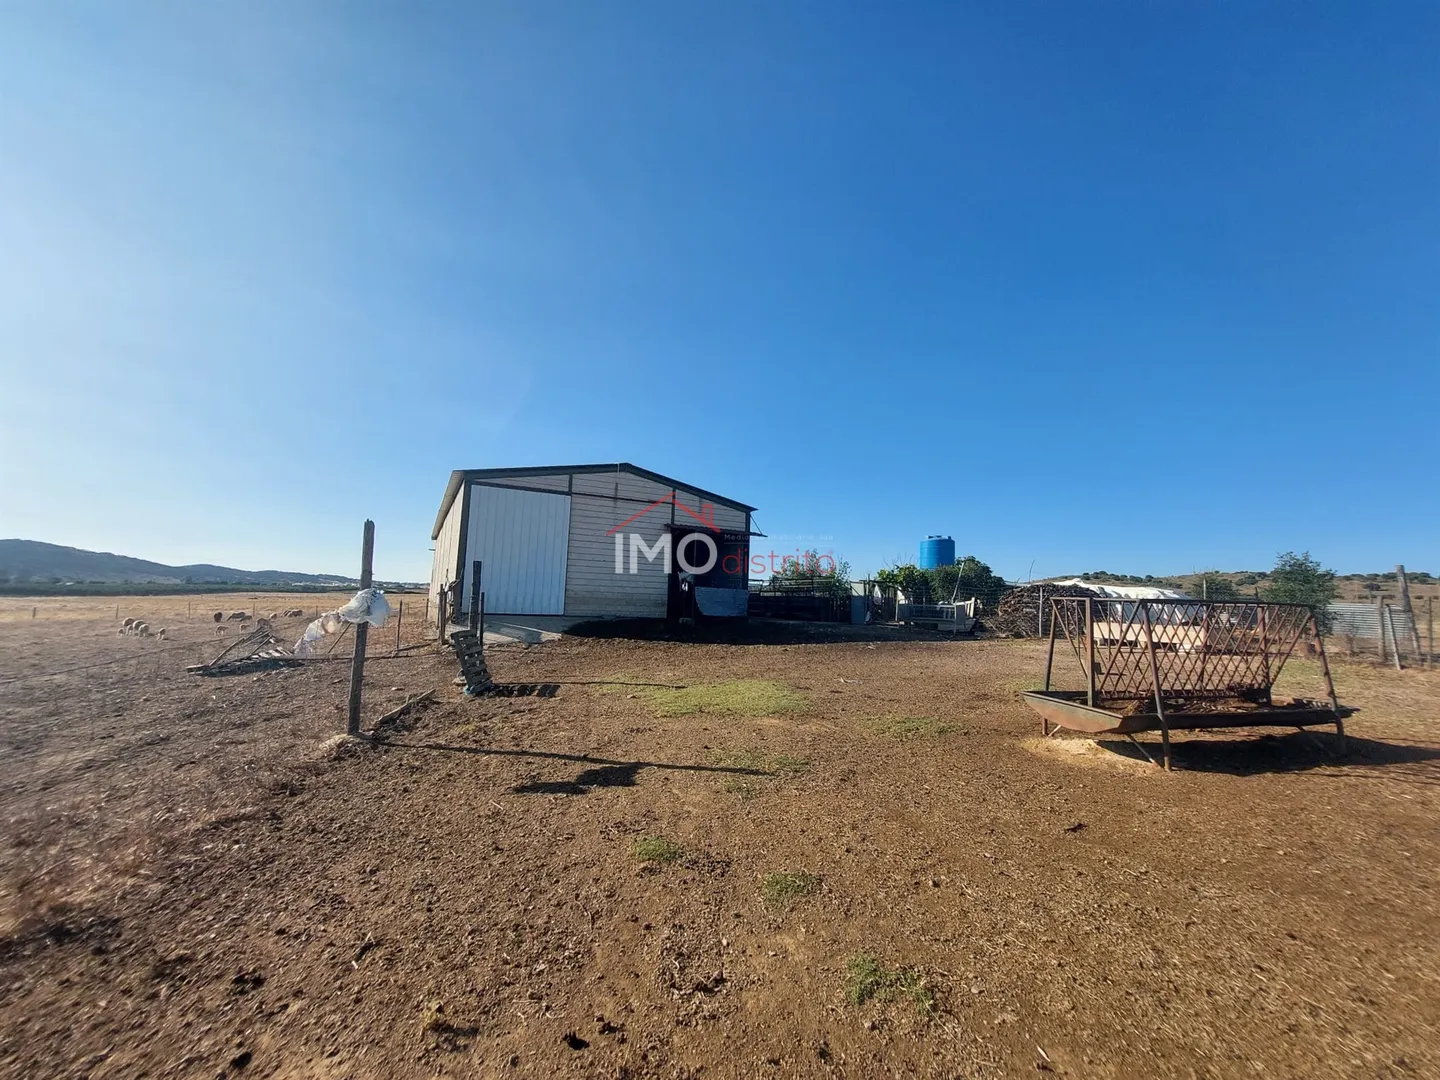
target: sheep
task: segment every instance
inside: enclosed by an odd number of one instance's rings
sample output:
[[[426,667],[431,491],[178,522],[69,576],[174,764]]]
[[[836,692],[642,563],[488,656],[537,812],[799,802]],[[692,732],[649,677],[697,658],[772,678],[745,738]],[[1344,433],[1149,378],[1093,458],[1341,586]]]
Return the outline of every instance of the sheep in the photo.
[[[122,626],[117,629],[117,634],[122,636],[127,635],[129,631],[128,627]]]
[[[271,612],[266,621],[273,622],[280,618],[281,616],[279,612]]]
[[[220,623],[224,620],[225,616],[224,612],[217,611],[213,613],[213,621],[216,623]]]
[[[122,630],[127,630],[131,628],[136,621],[133,617],[126,617],[123,621],[122,626]]]
[[[232,611],[227,617],[227,621],[247,621],[250,617],[245,611]]]
[[[169,629],[165,627],[160,627],[156,632],[157,639],[162,641],[165,640]]]
[[[214,628],[214,633],[216,637],[224,637],[228,632],[228,628],[223,625],[216,625]]]
[[[132,632],[142,637],[150,635],[150,629],[147,623],[137,620],[133,625]]]
[[[284,611],[283,616],[287,618],[298,617],[304,617],[303,609],[299,608],[292,608]]]

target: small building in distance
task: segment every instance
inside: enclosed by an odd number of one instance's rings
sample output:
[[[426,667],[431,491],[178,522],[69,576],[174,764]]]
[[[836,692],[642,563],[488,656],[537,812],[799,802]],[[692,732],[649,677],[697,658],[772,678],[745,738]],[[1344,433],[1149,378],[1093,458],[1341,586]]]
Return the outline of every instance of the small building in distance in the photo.
[[[457,617],[471,611],[473,562],[480,560],[485,613],[509,616],[547,615],[578,619],[675,616],[681,614],[744,615],[747,594],[752,506],[625,462],[602,464],[459,470],[451,473],[433,528],[434,553],[430,589],[432,605],[438,605],[442,590],[458,592]]]

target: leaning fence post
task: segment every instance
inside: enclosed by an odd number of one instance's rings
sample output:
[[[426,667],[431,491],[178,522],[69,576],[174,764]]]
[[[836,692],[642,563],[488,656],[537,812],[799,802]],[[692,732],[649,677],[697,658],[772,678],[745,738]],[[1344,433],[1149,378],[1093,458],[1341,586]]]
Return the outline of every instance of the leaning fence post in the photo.
[[[1397,671],[1402,670],[1402,667],[1399,642],[1393,617],[1393,607],[1386,604],[1384,608],[1385,620],[1388,625],[1394,653],[1394,666]],[[1384,634],[1384,630],[1382,626],[1382,641]]]
[[[1383,666],[1387,658],[1385,639],[1384,618],[1385,606],[1383,598],[1377,598],[1377,606],[1376,610],[1378,638],[1379,662]]]
[[[356,624],[354,652],[350,680],[347,722],[347,734],[354,736],[359,734],[365,658],[369,623],[362,621]],[[363,531],[360,590],[371,589],[373,580],[372,572],[374,541],[374,521],[366,519]]]
[[[1427,599],[1427,658],[1426,663],[1427,667],[1432,665],[1434,658],[1434,626],[1433,615],[1434,597],[1430,595]]]
[[[403,598],[399,603],[397,614],[395,629],[395,640],[394,655],[398,656],[401,644],[401,626],[403,621],[404,603]]]

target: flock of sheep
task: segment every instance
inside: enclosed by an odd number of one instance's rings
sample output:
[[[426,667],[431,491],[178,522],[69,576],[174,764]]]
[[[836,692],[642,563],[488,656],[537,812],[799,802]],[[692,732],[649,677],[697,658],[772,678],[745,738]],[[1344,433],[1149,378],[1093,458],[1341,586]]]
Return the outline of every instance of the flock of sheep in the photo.
[[[160,640],[165,640],[168,630],[165,626],[153,630],[148,623],[142,620],[127,617],[118,629],[118,633],[122,635],[135,635],[145,637],[154,636]]]
[[[222,636],[228,631],[223,623],[237,621],[241,623],[241,629],[245,629],[245,624],[253,617],[244,611],[235,611],[228,613],[218,611],[213,613],[214,631],[216,636]],[[256,621],[260,623],[272,623],[281,618],[303,617],[304,613],[302,608],[293,608],[282,611],[272,612],[267,619],[256,616]]]
[[[165,640],[169,630],[166,626],[154,630],[150,624],[141,619],[126,617],[116,632],[121,635],[132,635],[144,637],[155,637],[160,640]],[[228,633],[227,622],[240,622],[242,631],[253,616],[244,611],[235,611],[228,613],[218,611],[213,613],[214,631],[215,636],[220,637]],[[282,611],[272,612],[268,619],[257,618],[256,622],[269,623],[282,618],[297,618],[305,616],[302,608],[292,608]]]

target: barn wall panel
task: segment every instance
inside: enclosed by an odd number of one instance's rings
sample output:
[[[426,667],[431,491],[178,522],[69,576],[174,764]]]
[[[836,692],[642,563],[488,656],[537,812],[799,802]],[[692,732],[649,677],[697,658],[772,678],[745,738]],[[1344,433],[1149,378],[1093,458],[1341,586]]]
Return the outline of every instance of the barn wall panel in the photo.
[[[669,522],[668,507],[658,508],[624,527],[622,534],[622,573],[616,573],[616,540],[609,532],[637,512],[637,504],[598,496],[576,495],[572,497],[565,605],[566,616],[664,617],[666,610],[668,583],[660,556],[652,562],[640,555],[636,574],[629,574],[630,534],[638,534],[650,546],[664,536]]]
[[[520,490],[487,483],[470,484],[469,534],[466,546],[466,567],[462,577],[462,611],[470,611],[472,582],[469,567],[477,559],[481,560],[487,613],[520,615],[563,614],[570,515],[569,495]]]
[[[429,592],[432,611],[438,612],[440,591],[453,580],[458,552],[464,501],[466,494],[463,487],[453,501],[435,541]]]

